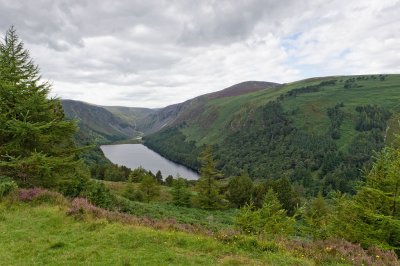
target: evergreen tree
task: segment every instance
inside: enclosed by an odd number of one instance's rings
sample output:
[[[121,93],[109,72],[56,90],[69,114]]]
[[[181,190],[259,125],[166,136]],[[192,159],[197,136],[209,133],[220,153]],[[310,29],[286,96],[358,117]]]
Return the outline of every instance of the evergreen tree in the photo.
[[[131,182],[138,183],[142,181],[143,175],[144,177],[147,173],[147,172],[144,168],[140,167],[137,168],[131,171],[130,175],[129,173],[128,181]]]
[[[388,147],[378,154],[376,161],[373,166],[366,179],[365,185],[360,188],[352,199],[340,198],[337,202],[335,216],[331,226],[332,234],[338,236],[345,238],[351,241],[358,242],[365,246],[378,246],[385,249],[394,249],[400,253],[400,213],[399,209],[400,199],[400,150],[390,147]]]
[[[300,203],[300,198],[298,194],[293,188],[288,178],[286,177],[282,177],[273,182],[273,183],[272,187],[278,198],[280,202],[288,213],[290,215],[294,214],[294,212],[296,208]]]
[[[244,206],[240,211],[236,219],[236,224],[243,233],[253,234],[269,236],[277,236],[288,235],[292,233],[294,228],[294,219],[287,216],[286,212],[283,208],[276,195],[270,188],[264,198],[263,206],[259,209],[255,209],[252,204]]]
[[[172,175],[168,175],[165,180],[165,184],[170,187],[171,186],[172,186],[174,179]]]
[[[287,216],[287,210],[283,209],[282,205],[279,201],[277,196],[271,188],[265,196],[263,205],[261,209],[259,209],[260,215],[261,227],[264,234],[269,235],[288,235],[292,233],[294,228],[294,220]]]
[[[222,176],[216,169],[215,166],[216,164],[213,158],[212,152],[210,147],[207,147],[202,154],[201,158],[202,164],[200,171],[200,177],[198,181],[196,186],[198,193],[196,198],[196,202],[201,208],[208,209],[215,209],[220,207],[221,199],[218,183],[216,179]]]
[[[253,191],[253,183],[246,171],[244,172],[239,176],[233,177],[230,181],[228,185],[227,197],[228,199],[234,206],[239,207],[244,205],[250,201]]]
[[[330,213],[329,207],[326,201],[323,197],[320,192],[317,197],[310,200],[302,210],[303,210],[302,216],[306,226],[303,230],[312,235],[317,239],[324,239],[328,236],[327,229],[328,224],[331,218]]]
[[[147,202],[149,202],[160,194],[160,187],[159,185],[153,176],[149,174],[143,176],[142,180],[139,186],[140,191],[143,193],[143,199]]]
[[[156,180],[161,184],[163,183],[163,178],[160,170],[158,170],[155,176]]]
[[[25,186],[34,185],[47,187],[56,185],[60,178],[70,176],[77,163],[76,154],[77,150],[73,141],[73,136],[76,130],[75,122],[65,120],[61,104],[58,99],[50,98],[48,94],[51,87],[48,82],[41,82],[38,66],[34,64],[23,44],[18,37],[14,28],[7,30],[4,40],[0,44],[0,175],[12,176],[19,183]]]
[[[187,187],[186,180],[183,178],[178,178],[174,180],[173,179],[172,191],[171,193],[173,197],[173,202],[175,205],[180,206],[189,207],[190,205],[190,197],[191,195]]]

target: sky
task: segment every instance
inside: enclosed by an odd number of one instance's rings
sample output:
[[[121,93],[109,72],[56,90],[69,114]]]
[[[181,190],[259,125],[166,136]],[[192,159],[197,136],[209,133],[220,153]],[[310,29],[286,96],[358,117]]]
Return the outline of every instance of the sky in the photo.
[[[115,105],[157,108],[184,101],[199,95],[219,90],[243,81],[253,80],[285,83],[315,76],[385,73],[400,73],[400,0],[219,0],[119,0],[104,0],[100,1],[86,0],[0,0],[0,31],[2,35],[13,24],[35,62],[40,67],[43,79],[53,82],[52,95],[65,99],[74,99],[101,105]]]

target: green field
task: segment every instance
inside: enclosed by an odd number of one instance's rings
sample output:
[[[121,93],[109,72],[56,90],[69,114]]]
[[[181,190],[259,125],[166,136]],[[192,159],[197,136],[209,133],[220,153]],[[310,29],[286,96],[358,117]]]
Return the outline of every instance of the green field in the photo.
[[[314,265],[312,260],[294,256],[285,250],[261,251],[245,248],[235,244],[225,244],[211,237],[172,231],[162,231],[140,226],[128,225],[115,222],[111,223],[103,219],[93,219],[77,220],[66,215],[66,207],[57,205],[16,203],[10,206],[0,202],[0,265]]]

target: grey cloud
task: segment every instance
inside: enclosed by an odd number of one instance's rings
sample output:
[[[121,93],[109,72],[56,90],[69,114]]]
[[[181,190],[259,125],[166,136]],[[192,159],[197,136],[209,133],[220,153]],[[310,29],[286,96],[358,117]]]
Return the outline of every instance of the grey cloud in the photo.
[[[310,73],[318,75],[359,73],[364,71],[387,72],[399,71],[400,53],[399,18],[400,2],[396,0],[347,1],[343,0],[326,1],[322,0],[202,0],[198,1],[176,0],[172,1],[112,0],[97,1],[83,0],[37,0],[33,1],[13,0],[0,0],[0,31],[4,32],[10,25],[14,25],[46,78],[54,81],[54,91],[62,97],[70,97],[100,104],[159,107],[215,90],[249,79],[283,82],[309,77]]]

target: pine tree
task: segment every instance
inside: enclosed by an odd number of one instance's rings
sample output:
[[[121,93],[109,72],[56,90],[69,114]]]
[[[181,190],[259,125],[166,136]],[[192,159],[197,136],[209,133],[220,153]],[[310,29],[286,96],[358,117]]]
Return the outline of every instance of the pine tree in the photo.
[[[353,198],[349,199],[344,198],[338,199],[335,209],[335,215],[331,225],[331,230],[333,235],[345,238],[351,241],[360,243],[364,246],[378,246],[384,249],[394,249],[400,253],[400,213],[399,209],[400,201],[400,150],[392,147],[387,147],[379,153],[373,166],[366,178],[365,184],[358,189],[357,193]]]
[[[53,186],[63,177],[67,177],[72,174],[77,163],[76,156],[76,148],[73,141],[73,136],[76,130],[75,122],[65,120],[60,100],[48,96],[51,85],[47,82],[41,82],[38,66],[33,63],[28,52],[12,27],[7,32],[4,39],[0,44],[0,175],[13,177],[19,183],[23,185]]]
[[[267,235],[288,235],[292,233],[294,228],[294,220],[287,216],[287,212],[279,201],[277,195],[271,188],[264,197],[264,203],[262,207],[259,211],[260,213],[260,217],[262,232]]]
[[[160,187],[159,185],[153,176],[149,174],[143,176],[142,180],[139,186],[140,191],[143,193],[143,199],[147,202],[149,202],[160,194]]]
[[[328,236],[327,233],[327,226],[331,218],[329,207],[326,201],[320,192],[317,197],[312,199],[302,208],[299,210],[302,211],[303,210],[302,214],[305,225],[304,231],[305,231],[312,235],[317,239],[324,239]]]
[[[286,177],[282,177],[273,182],[272,188],[276,194],[277,192],[277,196],[284,209],[287,210],[288,214],[290,215],[294,214],[294,212],[297,206],[300,202],[299,196],[294,190],[288,178]]]
[[[168,175],[165,180],[165,184],[170,187],[171,185],[172,187],[173,183],[174,179],[172,175]]]
[[[221,199],[218,183],[216,179],[217,178],[221,177],[220,172],[216,170],[215,166],[216,164],[213,157],[210,147],[207,147],[204,151],[201,156],[202,166],[200,170],[200,177],[198,181],[196,186],[198,193],[196,199],[197,204],[202,208],[207,209],[216,209],[220,207]]]
[[[280,236],[292,234],[294,227],[294,218],[288,217],[286,213],[273,190],[269,189],[265,196],[263,206],[257,210],[253,204],[248,204],[241,208],[236,220],[236,224],[242,232],[249,234],[255,234],[263,236]]]
[[[163,183],[163,178],[160,170],[158,170],[155,176],[156,180],[161,184]]]
[[[171,193],[173,197],[173,202],[175,205],[180,206],[189,207],[190,205],[190,197],[191,195],[187,187],[186,180],[183,178],[178,177],[180,178],[173,180],[172,190]]]
[[[230,202],[236,207],[239,207],[244,205],[250,201],[253,191],[253,183],[246,171],[244,172],[239,176],[233,177],[230,181],[228,185],[228,190],[227,197]]]

